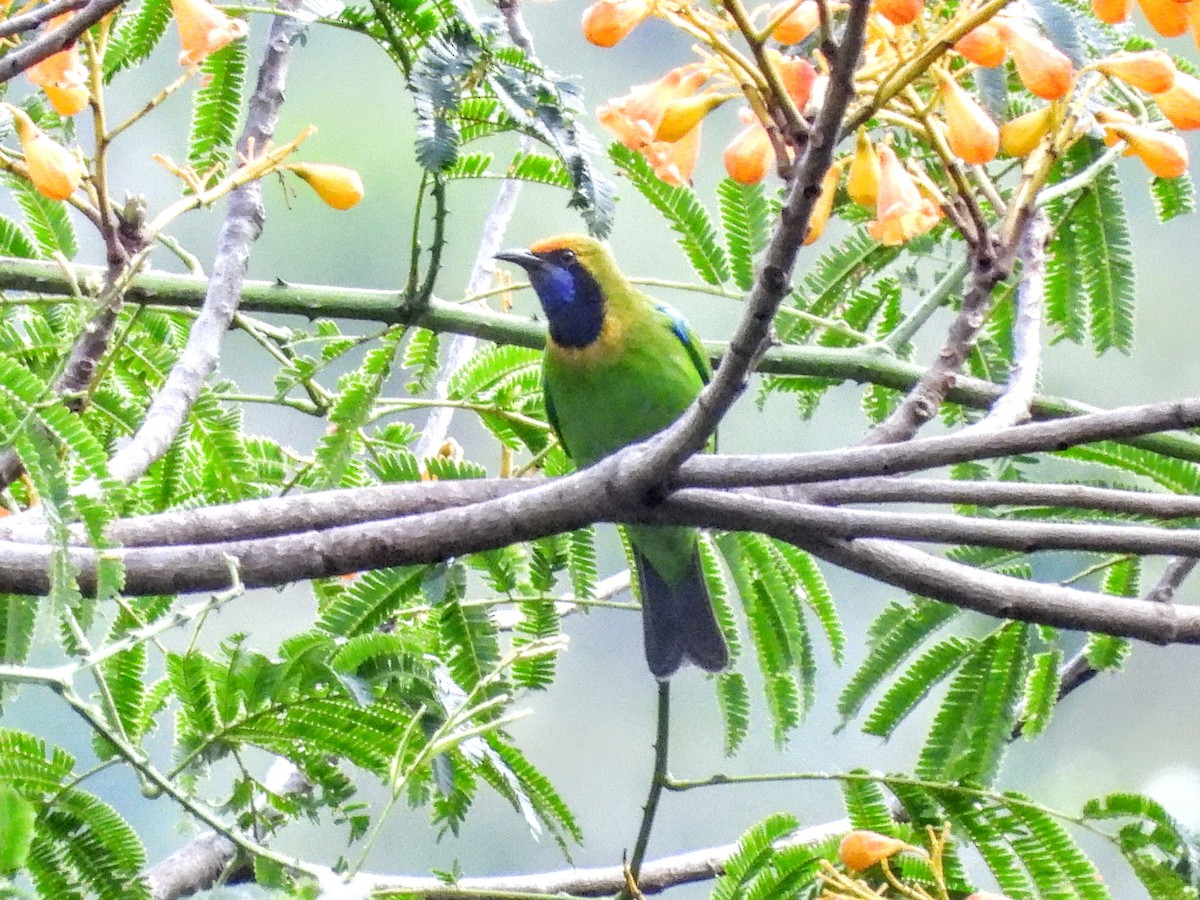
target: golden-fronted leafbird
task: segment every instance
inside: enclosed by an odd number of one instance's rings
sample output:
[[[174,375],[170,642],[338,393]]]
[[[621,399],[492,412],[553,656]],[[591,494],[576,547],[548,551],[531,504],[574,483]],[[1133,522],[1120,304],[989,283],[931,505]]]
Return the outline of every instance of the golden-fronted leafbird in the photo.
[[[505,251],[496,257],[525,268],[545,313],[549,334],[544,360],[544,388],[547,416],[565,451],[579,467],[585,467],[623,447],[645,439],[669,426],[686,410],[712,374],[708,359],[696,335],[676,312],[632,287],[604,245],[588,237],[569,235],[540,240],[527,250]],[[628,527],[642,597],[645,653],[651,672],[660,679],[668,678],[687,660],[708,671],[720,671],[728,664],[728,650],[715,616],[701,568],[697,531],[693,528],[637,525]]]

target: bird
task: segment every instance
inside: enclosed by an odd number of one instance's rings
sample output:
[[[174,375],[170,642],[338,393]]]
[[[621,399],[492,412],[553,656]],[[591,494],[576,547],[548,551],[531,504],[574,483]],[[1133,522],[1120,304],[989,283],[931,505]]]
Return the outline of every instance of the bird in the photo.
[[[543,362],[543,387],[548,421],[566,453],[579,469],[590,465],[624,447],[646,439],[668,427],[682,415],[712,376],[711,364],[697,336],[678,313],[632,286],[606,245],[591,237],[570,234],[541,239],[525,250],[506,250],[495,257],[525,269],[547,319],[548,335]],[[645,659],[653,676],[667,680],[687,661],[711,673],[727,668],[729,653],[710,598],[701,563],[698,531],[691,527],[632,525],[626,527],[642,598]]]

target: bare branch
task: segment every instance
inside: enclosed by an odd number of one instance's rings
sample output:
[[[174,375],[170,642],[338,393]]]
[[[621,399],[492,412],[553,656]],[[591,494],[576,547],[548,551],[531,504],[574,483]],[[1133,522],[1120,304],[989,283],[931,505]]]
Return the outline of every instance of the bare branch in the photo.
[[[88,0],[52,0],[52,1],[20,15],[13,16],[0,23],[0,37],[9,37],[35,28],[58,15],[75,10],[87,5]]]
[[[817,119],[807,137],[807,148],[756,273],[755,281],[740,320],[713,379],[698,399],[673,426],[649,443],[642,458],[633,458],[625,473],[626,483],[636,494],[652,490],[690,456],[702,450],[718,424],[748,384],[750,375],[769,346],[771,324],[780,303],[788,293],[793,267],[807,230],[809,219],[841,135],[843,116],[854,95],[853,77],[863,45],[869,8],[868,0],[851,0],[850,9],[830,75],[825,99]]]
[[[1045,302],[1045,247],[1050,233],[1049,222],[1044,212],[1039,211],[1034,213],[1018,251],[1022,272],[1015,296],[1016,309],[1012,333],[1013,352],[1008,385],[986,416],[966,430],[993,430],[1019,424],[1029,419],[1039,377],[1041,358],[1040,330]]]
[[[122,5],[126,0],[92,0],[75,15],[58,27],[23,45],[0,58],[0,83],[5,82],[39,62],[67,48],[86,30]]]
[[[178,433],[202,387],[218,362],[221,342],[237,310],[251,247],[261,233],[265,217],[259,182],[253,181],[234,190],[229,197],[227,211],[217,242],[217,248],[204,306],[191,328],[187,345],[150,407],[137,433],[110,459],[109,474],[118,481],[129,483],[139,477],[166,451]],[[283,99],[291,53],[296,37],[308,27],[301,18],[284,15],[273,17],[255,91],[250,100],[245,129],[237,147],[240,156],[261,153],[273,137]],[[298,8],[300,0],[282,0],[279,7],[286,12]]]

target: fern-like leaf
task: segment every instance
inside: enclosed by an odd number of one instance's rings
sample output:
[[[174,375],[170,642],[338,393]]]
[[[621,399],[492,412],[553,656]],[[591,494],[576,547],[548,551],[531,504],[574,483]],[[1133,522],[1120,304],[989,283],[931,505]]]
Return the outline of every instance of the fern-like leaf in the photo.
[[[201,69],[203,87],[197,91],[194,99],[189,139],[188,164],[204,176],[214,173],[227,164],[237,133],[237,127],[241,109],[247,59],[246,41],[236,41],[206,57]]]

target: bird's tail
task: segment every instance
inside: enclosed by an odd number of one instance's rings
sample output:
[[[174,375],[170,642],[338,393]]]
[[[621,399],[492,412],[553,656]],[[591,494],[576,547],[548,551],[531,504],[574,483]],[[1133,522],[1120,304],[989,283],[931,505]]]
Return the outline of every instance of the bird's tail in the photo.
[[[727,667],[729,660],[728,648],[717,621],[704,578],[698,551],[693,545],[691,562],[683,578],[670,582],[663,578],[644,554],[635,547],[634,554],[642,599],[645,655],[651,672],[660,680],[670,678],[686,660],[709,672],[719,672]]]

